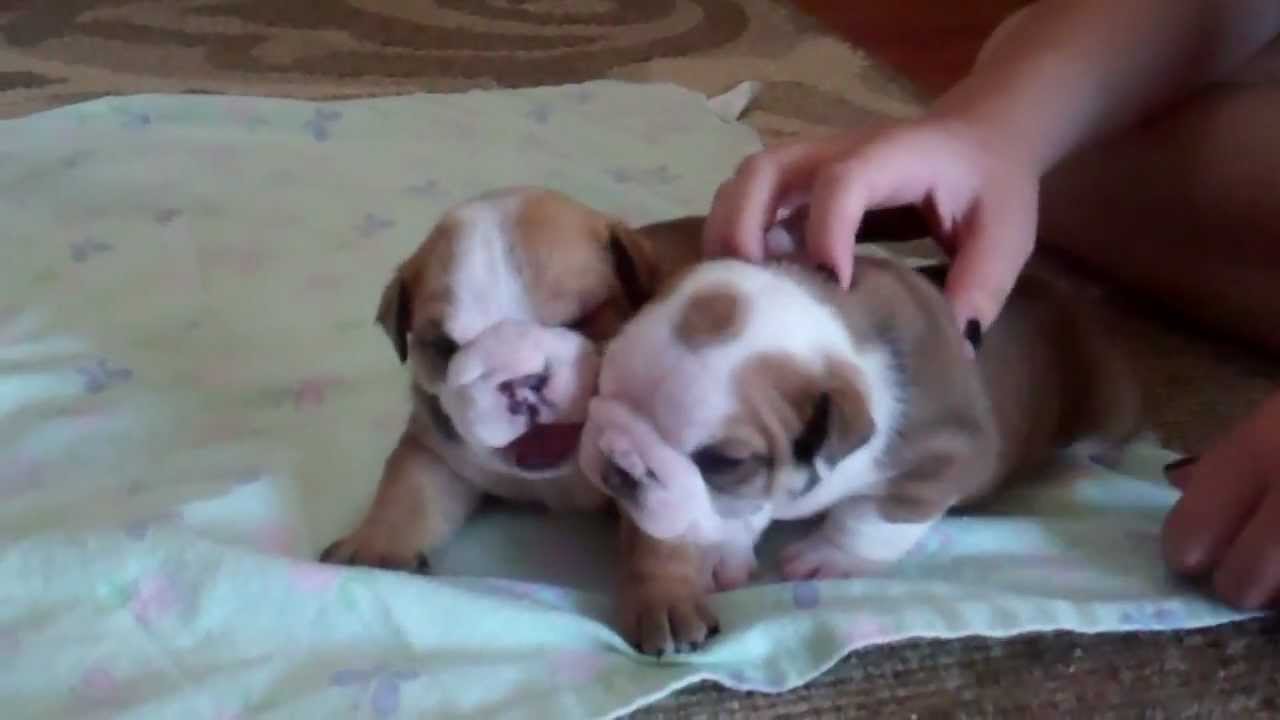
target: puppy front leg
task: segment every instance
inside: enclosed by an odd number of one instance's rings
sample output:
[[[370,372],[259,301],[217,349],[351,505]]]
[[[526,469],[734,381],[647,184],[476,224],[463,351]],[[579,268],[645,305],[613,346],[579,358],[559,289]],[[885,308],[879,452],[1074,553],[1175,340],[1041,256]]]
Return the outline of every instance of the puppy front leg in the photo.
[[[425,573],[430,570],[426,554],[442,544],[456,532],[478,504],[481,492],[460,477],[433,451],[406,431],[386,462],[377,492],[365,516],[355,531],[328,546],[319,557],[322,562],[360,565]]]
[[[680,540],[658,540],[640,530],[623,514],[620,523],[621,571],[619,581],[619,602],[621,630],[625,638],[640,652],[659,657],[668,654],[696,651],[719,632],[718,619],[707,606],[702,576],[701,553],[699,546]]]
[[[961,488],[973,487],[976,482],[985,483],[995,469],[994,451],[954,434],[945,433],[929,440],[920,440],[919,453],[906,470],[890,479],[883,495],[850,497],[831,508],[822,526],[809,536],[787,547],[782,554],[782,573],[789,579],[847,577],[875,572],[895,563],[909,553],[928,532],[963,495]]]
[[[914,521],[891,521],[884,511],[881,498],[859,497],[845,500],[830,509],[822,526],[807,537],[786,547],[781,556],[783,576],[791,580],[848,577],[872,573],[892,564],[907,554],[929,530],[942,514]]]

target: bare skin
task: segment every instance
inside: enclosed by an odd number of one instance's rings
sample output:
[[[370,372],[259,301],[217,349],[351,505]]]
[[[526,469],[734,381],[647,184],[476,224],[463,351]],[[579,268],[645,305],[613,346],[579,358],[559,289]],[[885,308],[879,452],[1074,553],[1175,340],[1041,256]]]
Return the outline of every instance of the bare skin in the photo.
[[[946,290],[959,327],[969,334],[989,325],[1000,313],[1010,288],[1039,240],[1076,258],[1101,276],[1158,299],[1192,319],[1280,354],[1280,208],[1275,190],[1280,161],[1280,1],[1262,0],[1043,0],[1010,18],[991,36],[972,72],[919,119],[763,151],[748,159],[718,191],[703,239],[707,253],[761,258],[765,229],[798,206],[808,205],[807,249],[813,262],[830,268],[843,284],[852,282],[854,233],[867,210],[902,205],[920,205],[955,263]],[[1178,572],[1207,579],[1220,599],[1249,610],[1280,604],[1280,394],[1207,447],[1202,459],[1167,469],[1171,481],[1185,493],[1168,516],[1164,536],[1167,561]]]
[[[1040,241],[1066,252],[1108,280],[1154,298],[1193,321],[1280,355],[1280,203],[1276,203],[1275,178],[1280,177],[1280,134],[1275,130],[1280,114],[1280,44],[1273,43],[1222,82],[1212,85],[1144,125],[1116,135],[1067,159],[1043,180]],[[1188,576],[1203,577],[1216,596],[1243,609],[1276,608],[1280,600],[1280,399],[1280,392],[1206,449],[1202,460],[1169,470],[1169,480],[1185,493],[1167,518],[1164,533],[1165,555],[1172,568]]]
[[[1045,178],[1041,195],[1040,242],[1065,251],[1105,278],[1160,300],[1192,320],[1280,354],[1280,209],[1274,185],[1280,174],[1280,83],[1218,84],[1186,102],[1177,110],[1071,157]]]

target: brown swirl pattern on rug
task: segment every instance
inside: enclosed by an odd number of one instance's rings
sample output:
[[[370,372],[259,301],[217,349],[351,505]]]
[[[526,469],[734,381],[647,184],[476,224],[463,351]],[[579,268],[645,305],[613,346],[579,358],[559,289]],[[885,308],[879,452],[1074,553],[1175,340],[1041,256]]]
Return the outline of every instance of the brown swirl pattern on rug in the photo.
[[[771,137],[861,121],[876,114],[908,114],[914,107],[910,93],[890,75],[857,52],[820,31],[810,19],[785,5],[763,0],[169,0],[12,0],[0,4],[0,115],[10,117],[96,96],[140,92],[208,92],[268,95],[313,99],[569,83],[601,78],[675,82],[708,93],[720,92],[745,79],[762,80],[765,90],[750,119]]]

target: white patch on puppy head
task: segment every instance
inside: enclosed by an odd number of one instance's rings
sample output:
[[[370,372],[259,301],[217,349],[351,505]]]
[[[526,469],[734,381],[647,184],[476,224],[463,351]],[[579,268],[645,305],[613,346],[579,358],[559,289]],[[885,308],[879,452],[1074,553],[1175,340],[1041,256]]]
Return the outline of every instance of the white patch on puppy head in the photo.
[[[514,224],[524,200],[524,190],[509,189],[477,197],[450,210],[450,219],[455,230],[455,249],[449,293],[448,310],[443,320],[444,329],[460,344],[467,343],[486,329],[503,320],[532,320],[534,313],[511,246]]]

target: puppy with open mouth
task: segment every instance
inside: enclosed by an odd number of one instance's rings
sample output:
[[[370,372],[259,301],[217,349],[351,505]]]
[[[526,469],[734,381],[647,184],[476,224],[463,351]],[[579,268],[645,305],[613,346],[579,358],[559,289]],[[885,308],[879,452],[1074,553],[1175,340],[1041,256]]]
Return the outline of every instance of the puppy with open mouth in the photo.
[[[599,488],[613,497],[627,518],[628,609],[623,621],[641,649],[655,654],[696,648],[717,627],[704,596],[747,583],[756,567],[755,544],[771,522],[825,516],[819,529],[782,551],[781,572],[790,580],[854,576],[885,568],[906,555],[948,510],[980,500],[1001,485],[1048,460],[1055,451],[1077,444],[1097,452],[1119,449],[1141,430],[1137,387],[1120,357],[1106,347],[1086,311],[1049,278],[1027,271],[1003,312],[975,349],[956,331],[935,270],[925,274],[888,259],[860,258],[856,285],[846,292],[817,273],[789,264],[760,265],[721,259],[697,265],[638,313],[608,346],[580,445],[581,468]]]
[[[321,560],[427,572],[427,554],[453,536],[485,495],[568,510],[590,510],[604,506],[608,499],[583,477],[576,463],[579,436],[598,377],[599,348],[665,279],[699,260],[700,220],[677,219],[636,229],[551,190],[522,187],[497,190],[470,199],[447,210],[416,251],[399,266],[384,291],[376,316],[401,360],[412,372],[412,411],[400,439],[386,461],[373,503],[355,530],[324,549]]]

